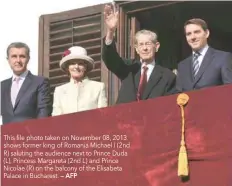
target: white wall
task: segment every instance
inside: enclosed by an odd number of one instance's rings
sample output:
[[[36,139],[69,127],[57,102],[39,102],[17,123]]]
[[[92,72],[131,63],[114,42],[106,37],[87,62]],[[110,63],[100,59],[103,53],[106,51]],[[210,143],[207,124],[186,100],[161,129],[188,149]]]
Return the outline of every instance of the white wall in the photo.
[[[12,42],[20,41],[28,44],[31,50],[31,59],[28,67],[31,72],[38,75],[38,39],[39,19],[40,15],[45,14],[57,13],[63,11],[80,8],[97,4],[107,3],[113,0],[86,0],[82,1],[78,0],[67,0],[63,1],[51,0],[35,0],[31,1],[27,0],[7,0],[2,3],[0,14],[1,31],[0,34],[0,59],[1,63],[0,70],[0,81],[7,78],[11,77],[11,71],[8,65],[6,58],[6,49],[8,45]],[[1,124],[1,117],[0,122]]]

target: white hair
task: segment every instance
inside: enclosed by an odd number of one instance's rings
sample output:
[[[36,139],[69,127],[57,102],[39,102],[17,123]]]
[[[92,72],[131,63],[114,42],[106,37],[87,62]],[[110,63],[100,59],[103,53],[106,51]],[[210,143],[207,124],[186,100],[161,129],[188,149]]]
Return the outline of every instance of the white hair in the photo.
[[[136,33],[135,38],[135,44],[138,44],[138,39],[140,35],[146,35],[150,37],[151,41],[155,44],[157,41],[158,37],[156,33],[149,30],[144,30],[146,29],[142,30],[141,30]]]

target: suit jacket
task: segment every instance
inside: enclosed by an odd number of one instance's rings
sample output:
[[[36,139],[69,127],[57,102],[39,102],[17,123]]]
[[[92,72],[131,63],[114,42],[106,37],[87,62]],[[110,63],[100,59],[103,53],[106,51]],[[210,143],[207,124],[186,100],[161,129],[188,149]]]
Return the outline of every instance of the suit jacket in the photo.
[[[107,100],[105,90],[105,84],[101,82],[93,81],[88,79],[84,79],[80,85],[74,84],[73,80],[63,85],[56,87],[55,90],[54,95],[53,110],[52,114],[53,116],[65,114],[72,113],[89,110],[99,108],[106,107],[107,105]]]
[[[188,91],[196,89],[200,89],[208,87],[216,86],[226,84],[232,83],[232,57],[231,53],[226,52],[214,49],[210,47],[209,47],[203,59],[202,63],[198,72],[195,78],[194,79],[193,73],[192,60],[192,56],[189,57],[179,63],[178,67],[177,84],[176,82],[177,88],[178,90],[182,92],[184,91]]]
[[[1,112],[2,116],[3,124],[14,122],[21,122],[30,119],[47,117],[51,115],[52,104],[51,100],[50,91],[49,80],[43,77],[34,75],[29,71],[18,93],[14,107],[12,106],[11,97],[11,90],[12,78],[7,79],[1,82]]]
[[[110,45],[106,45],[104,39],[103,52],[102,56],[105,64],[107,68],[117,76],[121,81],[121,87],[118,95],[117,104],[122,103],[127,103],[132,102],[137,100],[136,95],[138,90],[139,82],[141,74],[141,62],[139,61],[129,59],[124,61],[118,54],[116,48],[114,40]],[[151,98],[155,98],[160,96],[169,95],[175,92],[175,83],[176,75],[171,71],[158,65],[155,65],[148,82],[143,92],[141,100],[145,100]]]

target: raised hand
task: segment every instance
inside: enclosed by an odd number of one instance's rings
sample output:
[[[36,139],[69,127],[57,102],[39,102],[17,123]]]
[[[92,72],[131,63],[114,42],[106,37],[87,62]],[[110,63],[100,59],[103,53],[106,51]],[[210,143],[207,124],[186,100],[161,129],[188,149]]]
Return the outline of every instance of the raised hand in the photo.
[[[107,4],[106,6],[105,4],[104,10],[104,14],[105,24],[108,31],[113,32],[116,30],[118,22],[118,10],[117,12],[116,8],[114,4]]]

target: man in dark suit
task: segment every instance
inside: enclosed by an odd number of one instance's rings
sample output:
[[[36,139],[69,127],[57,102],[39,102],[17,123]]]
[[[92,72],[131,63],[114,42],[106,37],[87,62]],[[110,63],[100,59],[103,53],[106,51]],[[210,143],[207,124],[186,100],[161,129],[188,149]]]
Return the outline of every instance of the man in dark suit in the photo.
[[[186,38],[188,43],[192,50],[192,55],[182,61],[178,64],[177,85],[177,89],[182,92],[191,90],[198,89],[226,84],[232,83],[232,57],[231,53],[217,50],[207,45],[207,39],[210,33],[207,25],[205,21],[197,18],[198,19],[192,19],[187,21],[184,26]]]
[[[117,26],[118,20],[118,13],[113,6],[106,5],[104,10],[105,20],[105,24],[107,29],[106,36],[104,39],[103,53],[102,56],[105,63],[108,69],[114,73],[121,81],[121,86],[118,97],[117,103],[125,103],[159,97],[160,96],[168,95],[175,92],[175,74],[171,71],[156,64],[155,59],[155,53],[159,50],[160,44],[157,40],[157,34],[148,30],[143,30],[139,31],[136,35],[136,51],[140,57],[140,60],[123,60],[117,52],[114,40],[114,34]]]
[[[52,104],[50,97],[50,88],[49,84],[48,79],[38,76],[33,75],[30,71],[27,70],[27,65],[29,61],[30,57],[30,51],[29,47],[25,44],[20,42],[9,44],[7,51],[7,58],[10,66],[13,72],[13,76],[12,77],[1,82],[1,112],[3,124],[14,122],[19,122],[24,121],[29,119],[47,117],[51,115]]]

